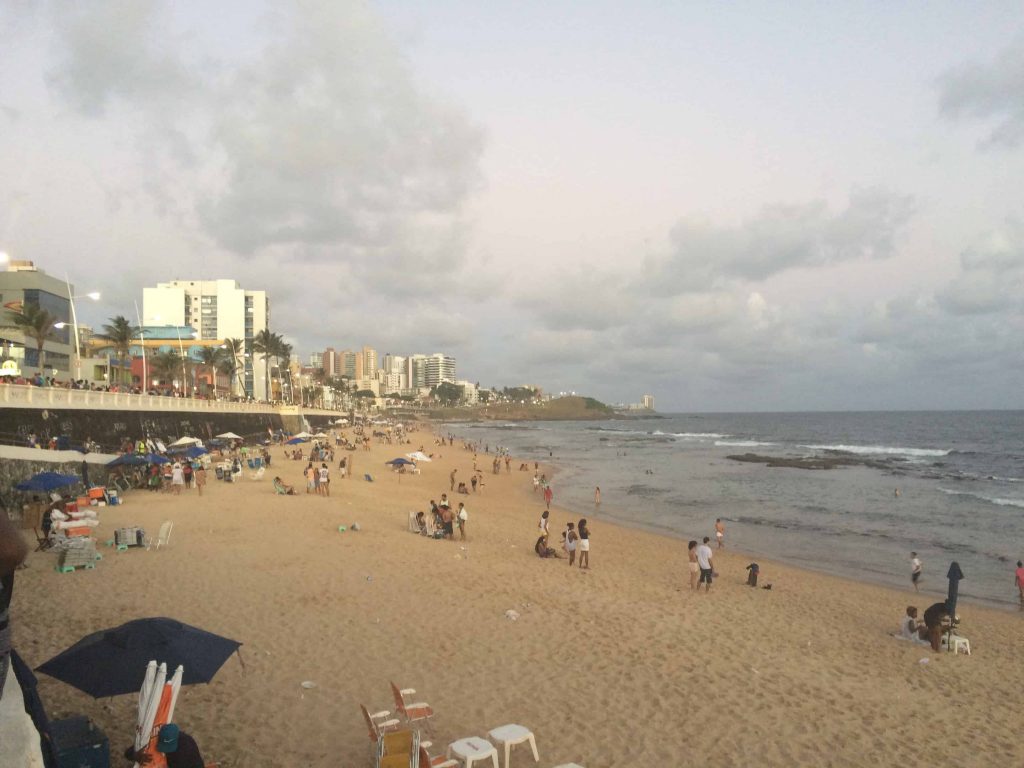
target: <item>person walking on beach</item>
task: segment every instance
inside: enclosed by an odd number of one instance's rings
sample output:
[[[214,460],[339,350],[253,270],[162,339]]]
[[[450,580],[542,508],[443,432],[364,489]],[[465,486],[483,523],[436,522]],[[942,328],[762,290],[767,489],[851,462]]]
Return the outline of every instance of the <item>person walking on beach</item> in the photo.
[[[596,486],[594,494],[594,502],[596,507],[600,507],[601,501],[601,491],[599,486]]]
[[[688,563],[690,590],[693,591],[697,589],[700,572],[700,567],[698,563],[696,551],[699,543],[695,540],[688,541]]]
[[[724,543],[725,527],[720,517],[715,522],[715,533],[717,541],[717,545],[719,549],[724,548]]]
[[[172,487],[174,495],[179,495],[184,484],[184,475],[182,467],[179,462],[175,462],[172,467],[171,480]]]
[[[200,463],[194,473],[196,487],[198,491],[198,495],[201,496],[207,480],[207,475],[205,467],[202,463]]]
[[[549,528],[548,524],[549,518],[549,511],[545,510],[541,516],[538,527],[539,535],[547,538],[549,534]]]
[[[465,529],[465,525],[468,518],[468,512],[465,507],[464,503],[460,502],[457,517],[457,523],[460,533],[460,538],[464,541],[466,540]]]
[[[316,490],[316,473],[311,462],[310,462],[304,472],[307,488],[307,494],[308,494]]]
[[[457,469],[453,469],[450,474],[450,491],[454,491]]]
[[[478,480],[477,475],[473,474],[470,481],[473,493],[476,493],[477,489]]]
[[[318,487],[320,494],[329,497],[329,470],[327,462],[323,462],[319,470],[319,482]]]
[[[697,547],[696,552],[697,561],[700,572],[699,583],[705,583],[705,592],[708,592],[712,583],[713,569],[713,552],[709,545],[710,537],[704,537],[701,545]]]
[[[590,534],[586,519],[580,519],[578,526],[578,532],[579,540],[578,545],[579,555],[579,568],[589,570]]]
[[[553,498],[553,492],[550,485],[546,485],[544,491],[544,498],[546,506],[546,509],[550,510],[550,504]]]
[[[540,486],[540,478],[537,472],[535,472],[533,478],[533,490],[535,494]]]
[[[1024,562],[1018,560],[1016,564],[1017,566],[1015,573],[1015,585],[1017,586],[1019,593],[1019,598],[1022,609],[1024,609]]]
[[[923,568],[922,563],[916,552],[911,552],[911,569],[912,567],[911,577],[915,592],[919,591],[919,583]]]
[[[182,469],[184,480],[184,484],[185,488],[190,489],[192,488],[192,482],[194,474],[193,467],[191,461],[186,460],[183,464]]]

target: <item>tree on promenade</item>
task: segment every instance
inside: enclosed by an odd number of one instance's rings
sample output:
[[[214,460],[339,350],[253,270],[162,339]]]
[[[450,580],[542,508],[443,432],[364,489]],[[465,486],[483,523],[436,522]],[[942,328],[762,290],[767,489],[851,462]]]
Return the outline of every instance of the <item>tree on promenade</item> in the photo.
[[[171,381],[182,372],[182,358],[176,350],[168,349],[169,350],[159,352],[153,356],[151,364],[154,371],[158,374],[160,379],[164,382]]]
[[[240,364],[244,351],[244,340],[235,338],[226,338],[224,342],[223,354],[218,365],[220,371],[229,377],[229,381],[234,385],[236,376],[238,380],[239,395],[245,396],[245,389],[241,374],[244,370],[244,364]]]
[[[253,350],[254,354],[258,354],[264,362],[265,372],[265,382],[266,400],[271,401],[270,372],[270,361],[275,355],[275,335],[268,329],[263,329],[254,337],[253,344]]]
[[[101,339],[110,342],[114,348],[119,362],[119,378],[124,384],[126,374],[124,365],[130,354],[130,348],[135,338],[139,335],[140,329],[123,316],[118,315],[110,319],[109,323],[103,325],[103,333],[96,336]],[[130,369],[126,375],[131,376]]]
[[[219,347],[201,347],[198,354],[200,363],[207,368],[212,380],[214,399],[218,395],[217,380],[218,367],[226,350]]]
[[[32,339],[36,344],[39,372],[43,373],[44,353],[44,348],[46,341],[54,340],[58,338],[54,328],[55,323],[59,322],[58,318],[36,304],[23,304],[22,310],[7,310],[7,319],[8,326],[18,330],[28,339]]]
[[[275,334],[276,340],[275,349],[278,367],[278,376],[281,383],[282,395],[283,400],[283,374],[284,366],[290,363],[291,357],[293,350],[293,346],[285,342],[281,336]],[[294,395],[291,377],[290,365],[289,364],[288,372],[290,400],[294,402]]]

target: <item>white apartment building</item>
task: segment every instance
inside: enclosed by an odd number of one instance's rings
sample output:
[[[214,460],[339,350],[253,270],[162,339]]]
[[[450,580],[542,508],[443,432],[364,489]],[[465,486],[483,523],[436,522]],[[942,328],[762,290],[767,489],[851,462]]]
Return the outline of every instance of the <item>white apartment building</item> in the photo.
[[[456,379],[456,360],[439,352],[425,357],[424,364],[424,387],[433,387],[443,382],[455,383]]]
[[[190,326],[196,331],[198,340],[223,340],[229,338],[244,339],[244,356],[239,361],[246,394],[260,400],[270,399],[266,390],[266,362],[253,352],[253,338],[262,331],[268,329],[270,320],[269,302],[265,291],[246,291],[234,280],[221,279],[206,281],[176,280],[143,289],[143,326]]]

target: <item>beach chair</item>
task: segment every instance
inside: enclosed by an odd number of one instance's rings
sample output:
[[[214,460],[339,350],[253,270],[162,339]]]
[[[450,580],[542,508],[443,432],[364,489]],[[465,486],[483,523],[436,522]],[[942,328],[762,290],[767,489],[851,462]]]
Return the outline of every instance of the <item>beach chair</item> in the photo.
[[[375,745],[385,733],[398,727],[401,722],[396,718],[390,718],[390,711],[385,710],[372,714],[367,709],[364,705],[360,704],[360,708],[367,724],[369,737]]]
[[[405,697],[416,693],[415,689],[399,689],[392,681],[390,684],[396,708],[396,713],[402,716],[410,724],[420,721],[424,722],[429,731],[433,734],[431,720],[434,713],[432,708],[425,702],[407,703]]]
[[[449,759],[444,756],[437,756],[431,757],[426,748],[425,743],[421,743],[419,753],[419,764],[420,768],[453,768],[456,766],[461,766],[461,761],[453,758]]]
[[[23,512],[26,523],[30,522],[37,544],[35,551],[45,551],[49,549],[53,546],[53,541],[45,530],[43,525],[44,517],[47,512],[47,507],[40,505],[26,505],[27,509]]]
[[[369,482],[373,482],[374,480],[372,476],[373,475],[366,473],[368,474],[364,474],[364,477],[365,481]]]
[[[250,473],[250,478],[253,480],[261,480],[265,473],[265,469],[261,466],[254,471]]]
[[[248,458],[247,461],[247,465],[250,470],[254,470],[256,469],[256,465],[253,458]]]
[[[151,538],[147,540],[146,547],[148,551],[154,547],[158,550],[161,546],[165,547],[169,545],[169,541],[173,525],[173,521],[166,521],[161,524],[156,540]]]

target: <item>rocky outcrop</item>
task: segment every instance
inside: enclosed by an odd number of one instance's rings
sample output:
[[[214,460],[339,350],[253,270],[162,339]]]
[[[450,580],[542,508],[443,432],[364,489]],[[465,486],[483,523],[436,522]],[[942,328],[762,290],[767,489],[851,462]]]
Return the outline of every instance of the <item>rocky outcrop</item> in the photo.
[[[847,466],[863,466],[878,469],[891,469],[891,466],[886,463],[849,454],[838,454],[815,457],[785,457],[767,456],[749,453],[734,455],[727,455],[728,459],[741,462],[764,464],[769,467],[776,468],[792,468],[812,470],[827,470]]]

